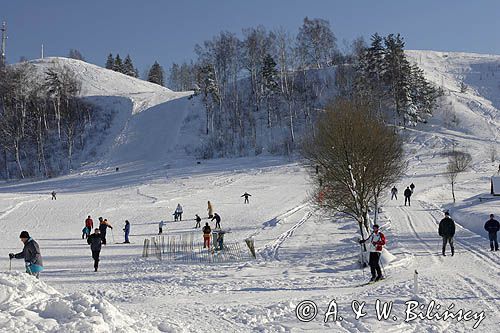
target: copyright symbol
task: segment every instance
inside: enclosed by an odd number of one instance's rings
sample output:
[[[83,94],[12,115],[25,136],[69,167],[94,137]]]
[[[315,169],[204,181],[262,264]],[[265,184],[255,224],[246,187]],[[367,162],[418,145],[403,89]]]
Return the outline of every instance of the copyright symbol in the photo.
[[[318,310],[317,305],[312,301],[306,300],[301,302],[297,305],[297,306],[295,310],[297,319],[302,322],[309,322],[313,320],[314,320],[317,315]]]

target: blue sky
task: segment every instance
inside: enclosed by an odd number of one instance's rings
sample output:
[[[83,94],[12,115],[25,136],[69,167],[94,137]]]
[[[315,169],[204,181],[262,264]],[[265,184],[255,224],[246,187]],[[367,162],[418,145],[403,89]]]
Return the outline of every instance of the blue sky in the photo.
[[[305,16],[323,18],[329,20],[342,49],[342,41],[361,36],[368,40],[370,35],[376,32],[383,34],[399,32],[406,38],[407,49],[423,49],[500,54],[500,1],[488,0],[467,1],[463,0],[393,0],[353,0],[349,1],[321,0],[248,0],[244,1],[234,0],[162,0],[121,0],[47,0],[43,1],[3,0],[0,6],[0,19],[7,21],[8,29],[7,58],[10,63],[18,61],[21,56],[31,59],[40,57],[40,44],[44,44],[46,56],[66,56],[70,48],[78,49],[88,61],[103,66],[108,53],[119,53],[123,58],[128,52],[141,73],[157,59],[166,69],[173,61],[180,62],[194,58],[193,48],[196,43],[201,43],[223,30],[241,33],[241,29],[261,24],[270,29],[281,27],[295,33]]]

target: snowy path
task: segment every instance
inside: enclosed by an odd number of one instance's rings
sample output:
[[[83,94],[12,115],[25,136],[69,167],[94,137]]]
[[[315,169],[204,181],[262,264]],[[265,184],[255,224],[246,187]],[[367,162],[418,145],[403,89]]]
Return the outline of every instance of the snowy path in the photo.
[[[488,251],[489,245],[485,239],[459,225],[460,221],[456,221],[457,227],[455,238],[455,256],[451,257],[449,245],[447,247],[447,257],[441,255],[442,241],[437,232],[440,219],[444,217],[442,211],[424,202],[414,200],[411,207],[399,206],[391,200],[386,212],[391,218],[393,227],[397,230],[396,240],[405,247],[405,250],[414,255],[413,267],[408,271],[418,270],[420,279],[422,280],[423,290],[439,303],[453,302],[457,308],[483,310],[491,318],[482,324],[483,330],[494,326],[492,318],[498,316],[500,309],[500,297],[497,282],[500,277],[500,258],[498,253]]]

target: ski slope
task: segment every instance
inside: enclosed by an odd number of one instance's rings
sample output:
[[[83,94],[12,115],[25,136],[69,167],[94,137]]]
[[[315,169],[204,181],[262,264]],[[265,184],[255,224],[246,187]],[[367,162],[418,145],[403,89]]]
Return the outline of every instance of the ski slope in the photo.
[[[165,155],[160,145],[149,148],[134,143],[148,142],[148,128],[158,119],[152,116],[129,122],[139,135],[129,142],[129,131],[120,131],[124,144],[106,147],[113,158],[103,158],[103,166],[90,165],[67,176],[38,182],[5,184],[0,187],[0,254],[0,332],[33,330],[55,332],[89,331],[112,332],[327,332],[470,332],[477,322],[479,332],[497,332],[500,321],[500,290],[496,282],[500,276],[500,252],[490,252],[483,226],[490,212],[499,216],[500,198],[489,198],[489,176],[498,170],[498,160],[492,164],[489,158],[490,146],[499,144],[500,115],[495,90],[500,79],[500,57],[469,54],[426,51],[407,51],[412,60],[420,63],[430,79],[449,88],[443,104],[451,105],[460,121],[449,122],[450,110],[441,109],[428,123],[404,131],[408,161],[408,172],[397,186],[400,194],[411,181],[416,185],[411,207],[404,207],[402,198],[391,201],[389,191],[383,203],[379,221],[389,241],[387,247],[395,259],[384,266],[386,281],[364,286],[370,272],[358,268],[357,225],[341,214],[332,215],[319,210],[309,202],[310,183],[306,171],[300,162],[269,156],[201,161],[198,165],[193,158]],[[239,241],[254,236],[258,259],[227,263],[182,263],[141,257],[143,240],[157,233],[158,221],[166,219],[166,235],[181,234],[202,238],[200,230],[194,228],[194,213],[206,218],[208,199],[222,218],[222,227],[230,230],[225,241]],[[21,230],[28,230],[39,243],[44,257],[45,269],[38,281],[24,274],[22,260],[12,261],[12,272],[8,272],[9,262],[7,254],[22,249],[18,236]],[[106,217],[114,227],[102,252],[99,272],[94,272],[89,246],[80,237],[86,215]],[[406,301],[415,300],[425,306],[435,301],[441,313],[448,308],[484,314],[484,319],[456,320],[417,319],[405,322]],[[457,203],[451,205],[451,191],[444,174],[447,159],[440,154],[453,146],[469,151],[474,157],[472,169],[459,176],[456,188]],[[437,226],[447,208],[457,223],[456,256],[441,256],[441,240],[437,233]],[[182,98],[160,104],[162,116],[181,119],[180,140],[170,146],[178,152],[181,144],[188,142],[184,118],[174,115]],[[308,323],[297,319],[296,308],[305,299],[317,304],[318,315]],[[393,310],[388,320],[376,320],[375,305],[377,301],[393,302]],[[343,320],[323,322],[325,314],[333,299]],[[366,316],[356,319],[351,306],[353,301],[365,302]],[[172,222],[172,214],[178,202],[183,205],[185,222]],[[122,244],[124,219],[131,221],[131,244]],[[419,291],[415,296],[413,278],[416,269],[419,277]],[[251,194],[250,204],[244,205],[241,196],[246,191]],[[458,88],[461,81],[467,82],[469,89],[462,94]],[[125,161],[115,173],[112,161]],[[49,199],[52,189],[59,193],[56,201]],[[157,148],[158,162],[148,157],[155,154]]]

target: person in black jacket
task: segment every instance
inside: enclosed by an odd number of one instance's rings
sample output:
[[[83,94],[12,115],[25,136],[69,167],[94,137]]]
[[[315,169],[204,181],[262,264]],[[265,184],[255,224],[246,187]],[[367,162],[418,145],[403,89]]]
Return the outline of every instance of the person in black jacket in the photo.
[[[213,221],[215,219],[216,220],[215,229],[219,228],[219,229],[221,228],[220,225],[221,218],[218,213],[214,213],[214,215],[212,219],[210,220]]]
[[[408,202],[408,206],[411,206],[410,202],[410,198],[412,194],[411,188],[407,187],[404,192],[405,200],[405,207],[407,202]]]
[[[440,221],[439,226],[438,232],[440,236],[441,236],[443,240],[442,251],[442,255],[446,257],[445,251],[447,242],[448,243],[450,244],[451,252],[452,257],[454,254],[454,246],[453,239],[455,232],[455,225],[454,221],[450,218],[449,213],[447,210],[445,213],[445,218],[444,218]]]
[[[21,231],[20,238],[24,245],[22,252],[16,254],[12,253],[8,254],[10,259],[24,259],[27,273],[36,277],[39,278],[39,274],[43,269],[43,263],[41,254],[39,246],[37,242],[31,238],[27,231]]]
[[[98,268],[99,258],[102,245],[102,239],[100,233],[100,229],[96,228],[94,233],[90,235],[87,239],[87,242],[90,246],[92,254],[92,258],[94,259],[94,268],[97,273]]]
[[[490,219],[485,223],[484,228],[488,233],[490,242],[490,245],[491,251],[498,251],[499,249],[498,241],[497,237],[497,233],[500,229],[500,225],[499,221],[495,220],[493,214],[490,214]]]
[[[197,214],[195,214],[195,219],[196,223],[195,228],[197,228],[201,227],[201,219],[199,215]]]
[[[244,197],[244,203],[246,204],[248,203],[249,205],[249,201],[248,197],[252,195],[246,192],[242,195],[240,196],[243,197]]]

